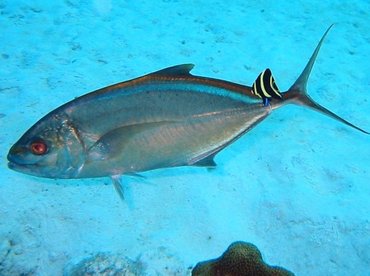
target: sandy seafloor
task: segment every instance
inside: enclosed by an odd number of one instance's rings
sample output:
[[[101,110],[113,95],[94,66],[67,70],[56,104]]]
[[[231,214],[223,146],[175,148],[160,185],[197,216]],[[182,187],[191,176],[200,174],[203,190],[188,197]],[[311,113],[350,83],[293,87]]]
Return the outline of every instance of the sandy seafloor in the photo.
[[[126,201],[122,204],[108,178],[76,180],[56,180],[33,177],[8,170],[6,156],[9,148],[31,125],[48,112],[75,97],[104,86],[139,76],[174,64],[195,63],[194,74],[224,79],[250,85],[263,68],[270,67],[281,90],[287,90],[302,70],[322,34],[330,24],[336,23],[324,44],[309,82],[310,95],[321,104],[361,127],[370,130],[370,77],[370,32],[369,17],[370,5],[368,1],[106,1],[3,1],[0,6],[0,275],[62,275],[66,268],[100,252],[124,255],[145,267],[145,275],[187,275],[196,262],[220,256],[231,242],[241,240],[253,243],[260,249],[267,263],[282,266],[299,275],[370,275],[370,137],[319,114],[300,107],[288,106],[278,110],[246,135],[216,156],[217,170],[190,167],[157,170],[145,173],[146,179],[124,177]]]

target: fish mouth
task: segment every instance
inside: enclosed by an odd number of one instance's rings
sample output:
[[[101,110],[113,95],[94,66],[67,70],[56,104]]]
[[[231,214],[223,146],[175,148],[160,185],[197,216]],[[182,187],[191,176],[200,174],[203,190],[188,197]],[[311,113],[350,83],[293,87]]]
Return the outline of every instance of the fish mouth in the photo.
[[[22,166],[33,165],[35,162],[31,160],[27,160],[27,158],[23,158],[25,157],[21,154],[16,154],[12,151],[13,147],[9,152],[7,156],[9,163],[12,163],[12,166]]]
[[[8,168],[12,170],[28,174],[33,174],[35,173],[31,173],[35,170],[35,163],[27,162],[22,158],[19,157],[19,156],[9,153],[7,157],[8,161]]]
[[[32,164],[19,164],[15,162],[9,161],[8,164],[8,168],[14,171],[25,174],[40,177],[47,177],[49,176],[44,176],[37,166],[38,165]]]
[[[9,160],[8,164],[8,168],[13,170],[16,171],[22,172],[26,172],[31,170],[31,166],[33,165],[21,164],[19,164],[15,162]]]

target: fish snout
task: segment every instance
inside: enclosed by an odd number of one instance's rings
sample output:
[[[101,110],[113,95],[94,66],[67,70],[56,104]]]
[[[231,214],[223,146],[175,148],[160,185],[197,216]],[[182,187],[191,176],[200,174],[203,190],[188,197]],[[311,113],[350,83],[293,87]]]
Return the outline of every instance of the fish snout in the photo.
[[[21,152],[22,152],[21,148],[16,146],[12,146],[9,151],[7,157],[8,161],[14,163],[18,163],[19,159],[18,157]]]
[[[14,145],[13,145],[9,151],[7,158],[9,162],[8,163],[8,168],[12,170],[32,175],[36,175],[36,176],[40,174],[38,166],[37,161],[33,156],[29,154],[29,152],[24,146]]]
[[[13,170],[18,171],[22,166],[24,162],[24,159],[20,158],[22,150],[21,151],[20,147],[14,146],[9,150],[9,152],[7,156],[8,164],[8,168]]]
[[[11,163],[21,165],[26,165],[33,164],[34,162],[34,161],[27,158],[27,151],[24,147],[16,145],[13,145],[9,151],[7,158],[10,164]]]

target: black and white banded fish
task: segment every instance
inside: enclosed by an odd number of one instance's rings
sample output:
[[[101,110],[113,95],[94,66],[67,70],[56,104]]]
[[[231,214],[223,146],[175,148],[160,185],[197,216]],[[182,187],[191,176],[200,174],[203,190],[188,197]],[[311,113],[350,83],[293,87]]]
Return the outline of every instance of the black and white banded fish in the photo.
[[[264,106],[268,106],[271,98],[282,99],[282,95],[279,90],[272,75],[271,70],[268,68],[261,72],[253,84],[251,92],[255,95],[261,98],[262,98]]]

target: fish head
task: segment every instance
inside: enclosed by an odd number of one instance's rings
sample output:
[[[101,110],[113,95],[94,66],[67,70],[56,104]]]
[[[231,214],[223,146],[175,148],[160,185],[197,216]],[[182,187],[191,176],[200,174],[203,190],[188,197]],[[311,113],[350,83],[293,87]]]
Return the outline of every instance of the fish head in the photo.
[[[55,113],[51,113],[40,120],[27,131],[24,134],[10,149],[7,157],[9,162],[8,165],[9,168],[23,173],[41,177],[52,178],[75,178],[83,164],[83,146],[80,140],[76,129],[66,115]]]

